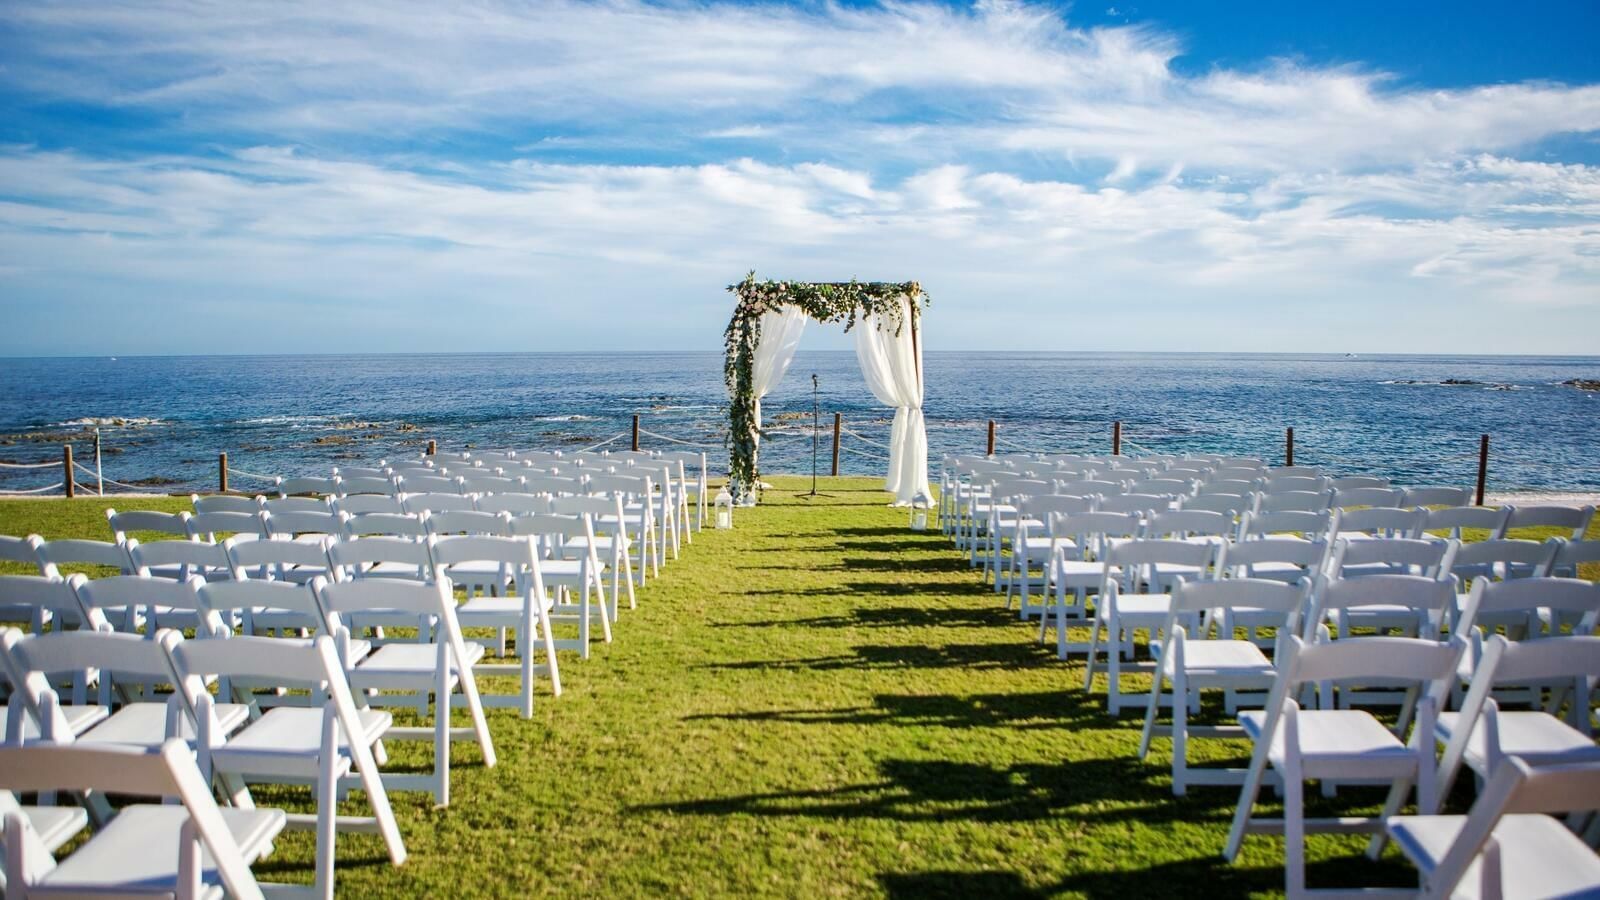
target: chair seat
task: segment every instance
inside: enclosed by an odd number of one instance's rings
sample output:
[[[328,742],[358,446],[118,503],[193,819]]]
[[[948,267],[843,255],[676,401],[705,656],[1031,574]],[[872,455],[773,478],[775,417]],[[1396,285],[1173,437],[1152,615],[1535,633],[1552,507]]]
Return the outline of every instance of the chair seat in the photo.
[[[1270,681],[1275,677],[1276,671],[1259,646],[1249,641],[1225,639],[1221,640],[1192,640],[1184,642],[1183,652],[1186,672],[1190,678],[1216,678],[1221,677]],[[1173,673],[1173,664],[1170,658],[1162,663],[1167,674]]]
[[[1498,713],[1500,746],[1502,754],[1522,757],[1529,765],[1536,766],[1600,760],[1600,747],[1590,738],[1554,716],[1538,711],[1502,711]],[[1481,774],[1486,774],[1485,722],[1481,718],[1468,739],[1464,753],[1466,763]],[[1456,729],[1461,714],[1453,712],[1439,713],[1434,734],[1440,742],[1447,742]]]
[[[393,578],[419,580],[419,566],[406,563],[386,561],[372,564],[361,570],[362,577]]]
[[[351,673],[352,687],[381,687],[389,684],[389,679],[400,679],[409,677],[433,679],[437,670],[438,648],[436,644],[392,643],[378,648]],[[469,666],[478,662],[485,652],[483,647],[469,641],[464,648],[469,658],[463,662]]]
[[[540,563],[541,572],[546,583],[552,585],[579,586],[583,574],[584,560],[552,559],[542,559]],[[595,573],[606,571],[606,561],[600,560]]]
[[[73,735],[79,735],[109,717],[109,711],[106,707],[94,705],[64,705],[59,707]],[[40,736],[40,732],[31,715],[24,714],[22,733],[23,739],[27,741],[37,740]],[[0,706],[0,740],[9,732],[9,718],[11,711],[10,706]]]
[[[1417,756],[1375,718],[1364,710],[1303,710],[1298,713],[1301,756],[1309,777],[1317,777],[1312,767],[1318,763],[1358,763],[1376,777],[1412,770]],[[1252,741],[1259,738],[1266,716],[1264,709],[1239,712],[1238,720]],[[1276,728],[1268,758],[1275,767],[1281,767],[1284,759],[1284,728]]]
[[[1600,889],[1600,857],[1562,823],[1549,816],[1537,814],[1504,815],[1493,832],[1501,853],[1504,899],[1594,896]],[[1402,852],[1424,873],[1435,871],[1468,818],[1463,815],[1399,816],[1388,819],[1388,830]],[[1480,861],[1473,862],[1451,896],[1476,900],[1480,895]]]
[[[457,618],[464,627],[480,627],[485,624],[484,619],[491,618],[498,622],[518,620],[522,614],[524,601],[521,595],[493,597],[487,596],[474,597],[460,604],[457,608]],[[545,606],[547,611],[554,606],[547,596]]]
[[[129,894],[172,895],[177,885],[180,830],[189,817],[186,808],[174,805],[141,805],[125,808],[100,832],[29,888],[29,897],[76,896],[114,893],[120,897]],[[248,862],[262,857],[288,820],[282,810],[222,808],[220,814]],[[206,896],[222,896],[221,881],[209,852],[202,851],[202,880]]]
[[[167,737],[168,703],[151,701],[126,704],[106,719],[77,738],[78,743],[94,745],[116,744],[146,747],[158,747]],[[221,703],[215,705],[216,716],[224,734],[232,733],[248,720],[249,708],[243,704]],[[180,736],[192,744],[195,739],[195,730],[187,715],[179,715]]]
[[[74,837],[88,822],[87,811],[81,807],[37,806],[21,807],[24,815],[47,851],[52,852]]]
[[[1164,623],[1171,604],[1171,596],[1167,594],[1123,593],[1117,595],[1115,603],[1118,617],[1125,623],[1133,619],[1145,619],[1156,620],[1158,625]],[[1110,604],[1101,604],[1101,617],[1103,621],[1109,613]]]
[[[260,718],[210,752],[215,765],[220,771],[239,773],[248,776],[311,777],[315,776],[315,759],[320,750],[324,713],[321,707],[283,707],[271,708]],[[358,710],[366,744],[370,743],[392,727],[392,716],[386,711],[372,708]],[[348,756],[342,753],[337,767],[342,775],[351,765]],[[341,732],[338,745],[342,750],[349,747],[349,736]]]

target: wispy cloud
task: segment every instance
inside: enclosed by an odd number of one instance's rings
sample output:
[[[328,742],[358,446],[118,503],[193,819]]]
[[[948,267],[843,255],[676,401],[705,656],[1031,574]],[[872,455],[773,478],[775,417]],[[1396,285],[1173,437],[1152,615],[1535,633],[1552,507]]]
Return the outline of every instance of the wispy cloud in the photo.
[[[0,5],[1,89],[30,110],[66,104],[137,118],[138,141],[74,140],[72,131],[0,149],[0,271],[10,295],[59,304],[60,314],[134,320],[158,303],[188,303],[194,333],[229,334],[258,313],[291,310],[356,323],[371,309],[432,311],[446,298],[465,320],[429,330],[431,339],[513,346],[714,345],[726,308],[720,285],[751,267],[792,276],[918,278],[935,290],[951,343],[1076,347],[1110,334],[1115,346],[1317,347],[1298,312],[1321,303],[1344,313],[1340,331],[1366,348],[1457,349],[1447,329],[1371,330],[1370,322],[1451,321],[1481,328],[1514,306],[1545,311],[1493,330],[1506,349],[1560,346],[1583,351],[1600,318],[1600,169],[1533,153],[1552,138],[1600,132],[1600,86],[1530,83],[1433,90],[1403,86],[1379,70],[1263,60],[1253,69],[1177,73],[1178,38],[1152,27],[1077,28],[1049,7],[990,0],[965,8],[906,1],[873,7],[549,2],[453,5],[164,2]],[[418,346],[402,326],[371,322],[336,334],[369,347]],[[22,352],[43,336],[23,329],[0,339],[0,352]],[[492,314],[523,325],[484,336],[473,317]],[[620,322],[583,315],[598,302],[628,310]],[[1127,325],[1159,308],[1163,329]],[[91,299],[112,285],[120,304]]]

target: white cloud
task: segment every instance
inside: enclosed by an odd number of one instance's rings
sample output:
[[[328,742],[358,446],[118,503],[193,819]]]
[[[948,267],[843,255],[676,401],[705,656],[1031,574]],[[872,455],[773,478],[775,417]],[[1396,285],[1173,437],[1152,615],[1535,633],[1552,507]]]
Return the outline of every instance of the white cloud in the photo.
[[[158,143],[0,148],[0,268],[9,296],[121,316],[90,298],[112,284],[131,308],[185,297],[194,333],[229,334],[243,307],[359,318],[362,309],[434,309],[446,297],[474,335],[473,316],[506,315],[525,327],[495,330],[504,347],[682,343],[714,347],[726,305],[719,288],[751,267],[791,277],[920,278],[959,340],[1047,347],[1109,333],[1182,348],[1210,340],[1239,348],[1317,347],[1293,312],[1321,303],[1363,340],[1400,305],[1415,319],[1438,313],[1439,332],[1382,336],[1405,349],[1455,349],[1449,328],[1469,332],[1507,308],[1539,307],[1566,327],[1529,317],[1494,332],[1528,350],[1552,340],[1582,352],[1600,320],[1600,169],[1520,157],[1544,140],[1600,132],[1600,86],[1529,83],[1425,91],[1361,66],[1322,68],[1280,61],[1186,77],[1169,65],[1182,48],[1174,36],[1148,27],[1079,28],[1043,5],[985,0],[967,9],[913,1],[864,6],[550,1],[449,4],[141,2],[0,5],[0,29],[10,34],[0,86],[20,96],[115,108]],[[380,327],[339,332],[376,348],[413,345]],[[628,314],[596,325],[580,313],[618,303]],[[1148,309],[1164,310],[1156,328],[1126,325]],[[40,337],[18,332],[0,352]]]

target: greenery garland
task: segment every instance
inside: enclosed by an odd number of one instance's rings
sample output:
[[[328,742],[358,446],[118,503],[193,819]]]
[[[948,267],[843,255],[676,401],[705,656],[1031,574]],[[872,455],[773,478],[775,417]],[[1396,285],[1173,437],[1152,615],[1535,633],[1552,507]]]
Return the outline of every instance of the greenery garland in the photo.
[[[757,419],[757,400],[753,391],[753,359],[761,338],[761,318],[764,313],[795,305],[816,321],[827,323],[842,322],[847,332],[861,319],[873,314],[895,324],[897,336],[905,325],[907,304],[900,303],[902,297],[914,298],[909,307],[915,317],[919,312],[916,299],[925,307],[929,301],[917,282],[894,283],[870,282],[817,283],[782,281],[757,281],[753,270],[740,282],[727,288],[739,298],[725,335],[725,380],[729,393],[730,428],[728,434],[730,490],[739,504],[755,489],[759,479],[758,452],[760,431]]]

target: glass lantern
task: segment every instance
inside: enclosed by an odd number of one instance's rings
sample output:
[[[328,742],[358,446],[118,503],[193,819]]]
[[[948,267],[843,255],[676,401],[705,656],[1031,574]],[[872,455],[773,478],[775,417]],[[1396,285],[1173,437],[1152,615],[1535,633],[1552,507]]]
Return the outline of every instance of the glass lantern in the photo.
[[[925,492],[919,491],[911,501],[910,512],[910,530],[921,532],[926,530],[928,526],[928,512],[932,504],[932,500]]]
[[[733,524],[733,511],[734,505],[733,498],[724,487],[714,499],[714,525],[716,529],[731,529]]]

